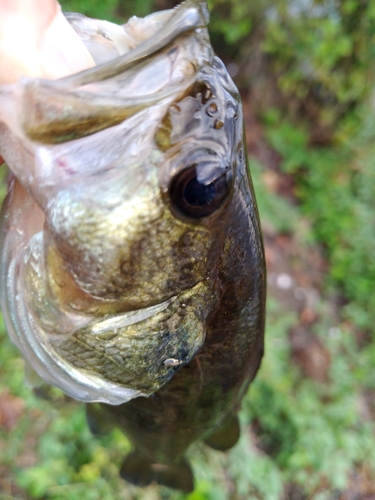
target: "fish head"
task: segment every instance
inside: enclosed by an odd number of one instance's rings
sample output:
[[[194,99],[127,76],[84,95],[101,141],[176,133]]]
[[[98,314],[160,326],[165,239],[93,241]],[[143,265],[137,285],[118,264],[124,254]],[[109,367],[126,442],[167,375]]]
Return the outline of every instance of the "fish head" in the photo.
[[[34,370],[44,379],[79,400],[120,404],[140,395],[152,394],[168,381],[180,367],[191,360],[204,343],[207,321],[220,305],[220,261],[233,212],[231,208],[238,174],[243,176],[246,169],[242,116],[239,94],[221,62],[212,52],[207,33],[207,12],[204,2],[189,0],[177,8],[150,19],[150,38],[140,38],[137,21],[133,21],[124,36],[108,24],[104,43],[110,42],[110,60],[104,61],[101,32],[94,21],[73,17],[76,28],[101,63],[98,67],[55,81],[25,79],[0,91],[3,130],[0,151],[17,178],[3,208],[2,237],[2,307],[10,335]],[[30,224],[38,216],[42,222]]]
[[[53,172],[57,163],[69,170],[64,181],[42,192],[51,267],[63,265],[79,287],[93,297],[112,302],[115,310],[132,310],[165,300],[205,279],[220,257],[219,240],[224,238],[227,221],[225,209],[230,201],[238,153],[242,146],[241,125],[237,125],[235,116],[238,112],[239,104],[223,87],[215,69],[208,65],[196,74],[197,80],[188,87],[182,96],[170,102],[148,108],[136,114],[119,125],[83,139],[50,148],[53,165],[49,169]],[[111,151],[106,163],[87,175],[81,175],[80,162],[86,163],[90,157],[99,158],[103,145]],[[43,150],[41,163],[46,165]]]

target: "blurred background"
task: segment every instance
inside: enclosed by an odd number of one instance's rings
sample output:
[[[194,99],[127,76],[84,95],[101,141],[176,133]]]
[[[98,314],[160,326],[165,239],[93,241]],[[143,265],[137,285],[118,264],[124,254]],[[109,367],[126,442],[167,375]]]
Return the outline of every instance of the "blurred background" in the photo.
[[[103,439],[93,439],[86,426],[83,406],[53,390],[50,403],[36,397],[24,382],[23,361],[8,340],[2,321],[0,325],[0,499],[100,500],[375,500],[375,149],[375,0],[210,0],[210,33],[215,52],[224,60],[243,97],[249,158],[263,226],[268,270],[268,296],[265,357],[260,371],[243,402],[241,414],[242,436],[238,445],[228,453],[215,452],[200,444],[193,445],[188,453],[196,475],[196,490],[187,496],[155,485],[142,489],[130,486],[118,478],[118,468],[131,445],[118,430]],[[178,4],[169,0],[63,0],[63,9],[122,23],[134,14],[140,16]],[[5,169],[1,169],[1,197],[5,192]]]

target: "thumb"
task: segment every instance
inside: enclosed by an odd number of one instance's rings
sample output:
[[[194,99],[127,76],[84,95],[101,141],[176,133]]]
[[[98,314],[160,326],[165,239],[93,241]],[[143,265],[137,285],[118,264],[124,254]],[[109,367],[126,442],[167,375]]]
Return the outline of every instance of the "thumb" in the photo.
[[[0,84],[7,84],[16,82],[22,77],[38,77],[56,79],[79,71],[94,66],[94,61],[83,43],[63,15],[59,3],[55,0],[0,0]],[[0,155],[0,166],[4,161]]]
[[[0,83],[13,83],[23,76],[48,78],[55,79],[85,69],[94,65],[93,59],[84,45],[62,14],[60,6],[56,0],[0,0]]]

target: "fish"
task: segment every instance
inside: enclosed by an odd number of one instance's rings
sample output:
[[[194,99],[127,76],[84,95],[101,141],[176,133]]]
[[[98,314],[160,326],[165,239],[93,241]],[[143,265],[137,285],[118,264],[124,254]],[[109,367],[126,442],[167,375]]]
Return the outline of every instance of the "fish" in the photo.
[[[264,349],[266,275],[262,236],[255,196],[248,165],[241,98],[222,61],[213,53],[208,34],[209,15],[206,1],[187,0],[176,8],[134,19],[122,26],[69,13],[67,18],[90,52],[97,66],[57,80],[24,78],[13,84],[0,86],[0,153],[11,170],[8,193],[1,210],[0,302],[9,336],[36,377],[87,404],[87,421],[94,435],[118,426],[128,437],[134,448],[121,465],[120,477],[139,486],[156,483],[187,492],[194,489],[194,477],[184,453],[193,442],[201,441],[221,452],[234,446],[241,434],[237,415],[241,402],[260,365]]]

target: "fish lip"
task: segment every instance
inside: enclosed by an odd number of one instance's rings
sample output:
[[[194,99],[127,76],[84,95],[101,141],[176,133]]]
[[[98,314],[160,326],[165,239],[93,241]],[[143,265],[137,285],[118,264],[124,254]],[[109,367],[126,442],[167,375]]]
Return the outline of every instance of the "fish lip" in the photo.
[[[54,81],[57,87],[77,87],[105,80],[121,73],[132,64],[150,56],[161,50],[179,36],[186,32],[201,28],[207,27],[209,20],[209,14],[206,2],[199,0],[187,0],[175,8],[171,16],[161,30],[127,53],[117,58],[108,62],[102,64]]]

